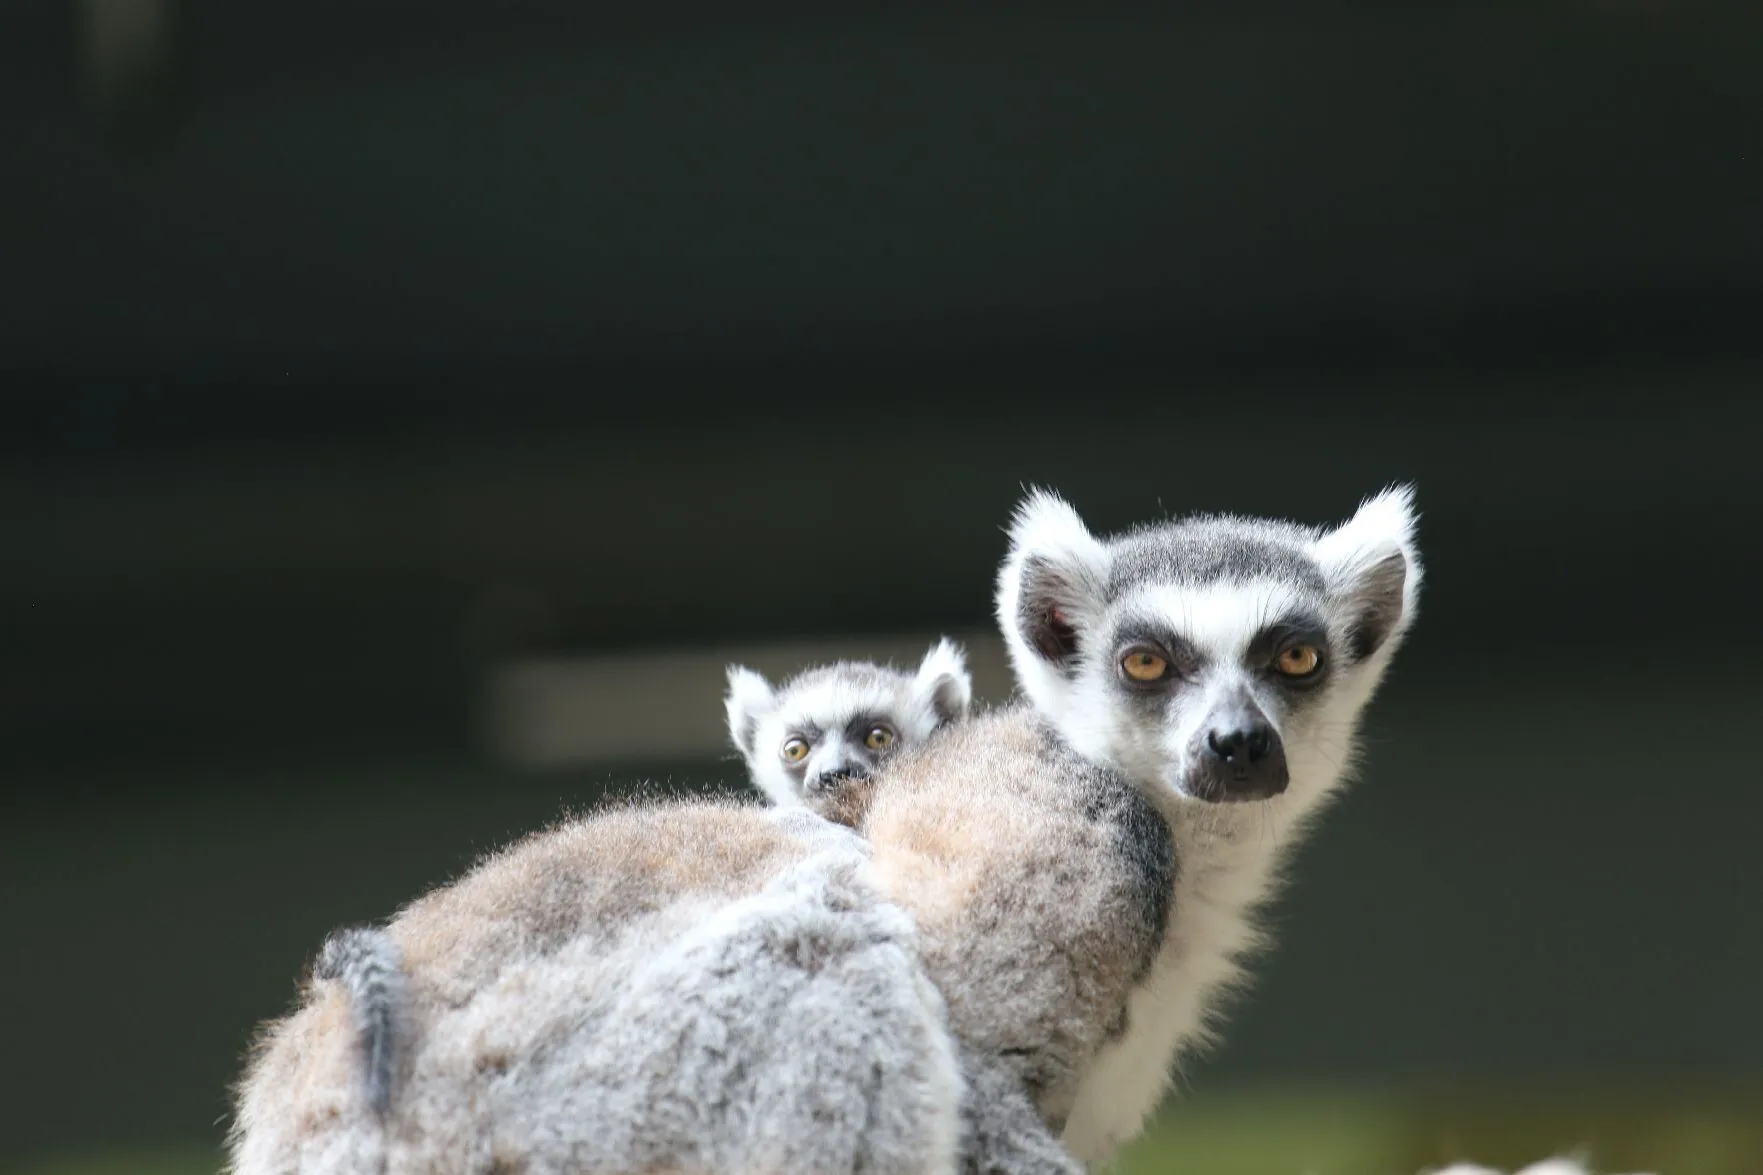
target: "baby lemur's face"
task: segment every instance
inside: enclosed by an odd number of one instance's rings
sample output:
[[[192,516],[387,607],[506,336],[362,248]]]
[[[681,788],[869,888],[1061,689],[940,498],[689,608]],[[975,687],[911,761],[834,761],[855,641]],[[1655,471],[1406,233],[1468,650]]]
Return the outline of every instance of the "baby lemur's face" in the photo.
[[[971,698],[971,683],[960,648],[945,640],[933,647],[915,673],[867,663],[845,662],[807,670],[774,688],[761,675],[743,667],[730,667],[726,704],[731,738],[746,762],[755,783],[776,803],[815,806],[849,783],[867,781],[880,761],[901,747],[925,739],[936,728],[965,714]]]
[[[1082,754],[1116,766],[1147,786],[1187,800],[1240,803],[1287,795],[1306,805],[1334,786],[1348,763],[1356,722],[1413,614],[1421,571],[1412,544],[1413,518],[1408,490],[1393,490],[1367,502],[1351,521],[1329,532],[1268,520],[1209,515],[1154,525],[1102,540],[1092,536],[1070,506],[1050,494],[1033,494],[1019,510],[1012,532],[1012,549],[999,577],[998,614],[1024,692]]]

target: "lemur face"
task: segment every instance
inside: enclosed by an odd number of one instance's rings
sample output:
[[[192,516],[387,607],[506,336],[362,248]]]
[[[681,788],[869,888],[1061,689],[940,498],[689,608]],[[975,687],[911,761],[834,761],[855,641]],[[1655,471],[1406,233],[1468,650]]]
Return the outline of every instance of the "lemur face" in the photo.
[[[1226,803],[1266,800],[1288,793],[1299,805],[1312,802],[1338,782],[1350,755],[1355,724],[1413,614],[1421,571],[1412,542],[1411,492],[1400,488],[1373,498],[1346,524],[1327,532],[1282,522],[1225,516],[1201,516],[1144,527],[1104,540],[1092,536],[1070,506],[1048,493],[1033,494],[1019,509],[1012,531],[1012,551],[999,575],[998,612],[1019,681],[1031,700],[1081,753],[1115,766],[1146,786],[1184,800]]]
[[[922,740],[941,725],[964,714],[971,699],[971,684],[960,649],[946,640],[933,647],[915,673],[867,663],[845,662],[807,670],[774,689],[760,674],[742,667],[730,667],[726,704],[731,737],[746,762],[755,783],[777,804],[810,804],[850,782],[867,780],[881,761],[902,746]]]

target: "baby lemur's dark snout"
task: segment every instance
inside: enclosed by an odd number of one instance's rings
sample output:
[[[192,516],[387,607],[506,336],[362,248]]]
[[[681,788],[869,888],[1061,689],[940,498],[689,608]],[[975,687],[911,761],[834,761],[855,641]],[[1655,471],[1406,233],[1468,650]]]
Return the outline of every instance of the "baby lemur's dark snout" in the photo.
[[[856,763],[820,773],[807,781],[807,789],[812,792],[824,792],[850,784],[868,782],[872,777],[872,771],[867,767]]]

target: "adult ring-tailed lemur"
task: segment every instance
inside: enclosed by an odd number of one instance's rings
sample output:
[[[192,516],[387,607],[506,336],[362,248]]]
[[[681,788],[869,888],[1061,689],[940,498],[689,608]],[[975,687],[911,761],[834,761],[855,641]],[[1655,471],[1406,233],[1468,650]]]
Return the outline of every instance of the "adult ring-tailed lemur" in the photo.
[[[1035,493],[1018,510],[995,598],[1023,698],[969,719],[952,712],[872,761],[847,831],[802,809],[705,802],[629,804],[558,825],[491,856],[463,877],[327,950],[295,1011],[269,1027],[242,1080],[230,1155],[235,1172],[816,1172],[1079,1172],[1137,1133],[1182,1049],[1198,1041],[1256,937],[1251,916],[1272,890],[1282,855],[1346,773],[1358,718],[1412,620],[1420,578],[1408,492],[1377,495],[1335,529],[1220,516],[1192,517],[1098,539],[1061,499]]]

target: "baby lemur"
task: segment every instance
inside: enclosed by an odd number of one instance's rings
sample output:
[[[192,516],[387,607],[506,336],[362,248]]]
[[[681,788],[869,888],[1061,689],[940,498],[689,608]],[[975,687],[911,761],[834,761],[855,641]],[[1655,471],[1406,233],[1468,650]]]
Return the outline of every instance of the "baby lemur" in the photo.
[[[805,805],[828,819],[853,826],[868,808],[870,792],[881,762],[908,746],[917,745],[946,723],[966,716],[973,694],[962,648],[946,638],[931,647],[914,673],[868,662],[841,661],[804,670],[774,688],[760,673],[742,666],[729,666],[725,705],[731,739],[746,763],[755,785],[777,805]]]
[[[532,836],[402,910],[380,933],[396,951],[403,985],[384,1110],[374,1109],[356,988],[318,977],[295,1012],[272,1027],[243,1080],[232,1153],[238,1173],[361,1170],[579,1175],[586,1172],[1071,1172],[1102,1163],[1140,1130],[1183,1049],[1199,1040],[1257,937],[1251,917],[1273,889],[1280,860],[1349,768],[1358,720],[1413,619],[1420,580],[1408,490],[1381,493],[1332,530],[1230,516],[1194,516],[1097,538],[1061,498],[1035,492],[1016,511],[995,602],[1022,700],[936,729],[878,761],[858,836],[799,809],[659,802],[599,813]]]

